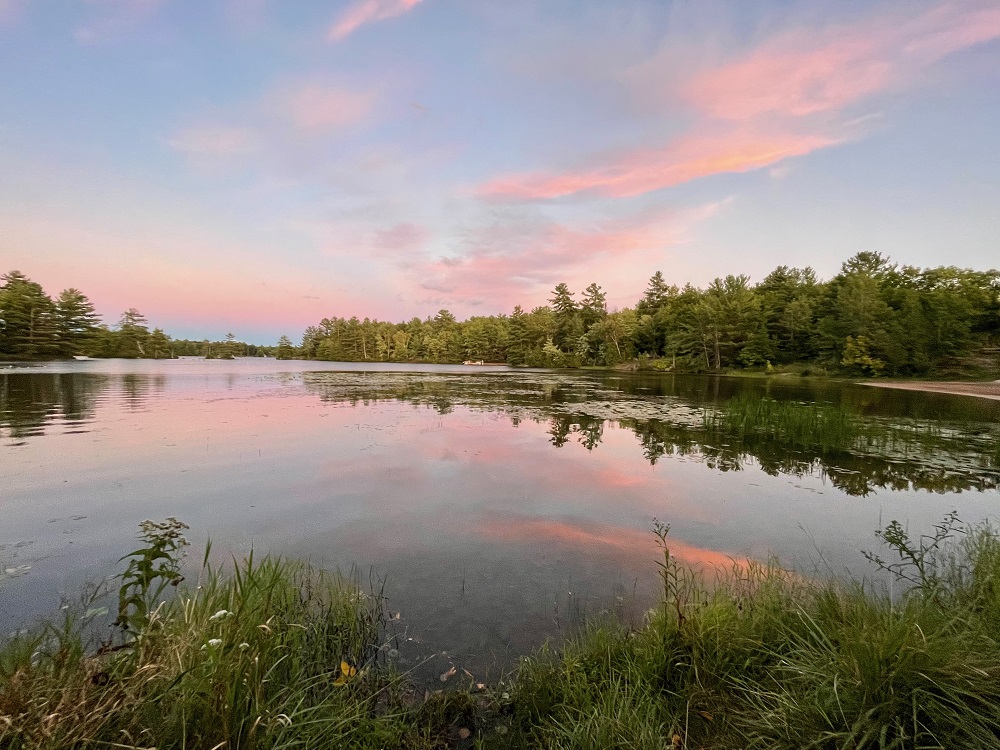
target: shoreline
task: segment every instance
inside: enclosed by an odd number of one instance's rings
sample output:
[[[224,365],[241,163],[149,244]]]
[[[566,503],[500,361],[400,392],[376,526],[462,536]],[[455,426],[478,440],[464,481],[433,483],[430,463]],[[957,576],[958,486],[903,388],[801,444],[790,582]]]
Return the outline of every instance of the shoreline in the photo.
[[[963,382],[959,381],[901,381],[887,382],[865,381],[854,381],[858,384],[882,388],[906,390],[953,395],[962,395],[995,400],[1000,400],[1000,381]]]

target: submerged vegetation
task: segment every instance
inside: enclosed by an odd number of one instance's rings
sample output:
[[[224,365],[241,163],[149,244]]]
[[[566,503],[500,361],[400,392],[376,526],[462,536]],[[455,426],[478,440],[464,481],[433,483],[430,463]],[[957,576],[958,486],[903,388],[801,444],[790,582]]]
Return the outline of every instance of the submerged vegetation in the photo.
[[[164,573],[122,580],[127,612],[148,613],[98,649],[87,646],[86,616],[15,638],[0,648],[0,748],[327,748],[650,748],[879,748],[997,748],[1000,744],[1000,535],[990,526],[966,528],[951,514],[930,535],[913,538],[896,522],[879,533],[886,549],[868,558],[896,580],[891,597],[869,584],[809,580],[770,564],[740,563],[710,585],[700,574],[679,566],[669,553],[668,525],[655,525],[662,545],[662,600],[637,630],[612,622],[596,623],[561,646],[544,647],[502,685],[417,693],[392,669],[383,600],[345,581],[288,561],[248,559],[227,572],[204,565],[197,581],[147,609],[174,579],[177,545],[156,544],[159,532],[180,532],[176,522],[145,528],[144,547],[128,557],[132,561],[148,560],[154,547],[164,554]],[[134,611],[134,594],[145,603]]]
[[[739,470],[752,463],[772,475],[821,476],[849,495],[866,495],[880,488],[944,491],[988,490],[1000,486],[1000,409],[992,403],[950,398],[946,410],[939,401],[902,393],[818,382],[795,389],[767,389],[764,379],[672,377],[639,373],[518,373],[462,375],[399,373],[314,372],[301,375],[303,387],[322,401],[364,404],[392,400],[420,405],[446,414],[458,407],[504,414],[516,425],[526,420],[549,424],[550,442],[556,449],[577,441],[589,450],[599,450],[609,425],[634,432],[645,458],[653,465],[668,455],[684,455],[722,470]],[[129,409],[140,409],[167,385],[162,375],[0,372],[0,435],[19,442],[42,434],[61,420],[69,429],[83,429],[110,393],[119,392]]]

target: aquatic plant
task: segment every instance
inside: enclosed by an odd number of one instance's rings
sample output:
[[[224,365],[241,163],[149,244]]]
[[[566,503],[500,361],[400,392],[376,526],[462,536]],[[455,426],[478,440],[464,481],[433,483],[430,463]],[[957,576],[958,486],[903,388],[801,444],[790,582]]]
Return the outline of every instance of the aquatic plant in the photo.
[[[176,596],[153,607],[139,636],[122,647],[88,651],[76,619],[14,638],[0,648],[0,748],[288,748],[544,748],[551,750],[594,748],[707,748],[851,748],[857,750],[1000,747],[1000,536],[991,526],[965,527],[952,513],[926,535],[913,535],[893,521],[877,536],[887,549],[870,559],[908,585],[893,598],[871,584],[812,580],[767,563],[741,562],[713,581],[680,566],[669,550],[669,526],[656,521],[664,599],[639,629],[611,621],[593,622],[561,646],[548,646],[526,659],[510,680],[484,692],[460,689],[417,696],[382,658],[387,644],[383,601],[346,580],[282,560],[245,561],[227,571],[206,567],[197,586],[178,586]]]
[[[81,618],[16,637],[0,648],[0,748],[169,747],[329,747],[333,742],[347,740],[355,747],[397,746],[406,730],[396,719],[401,682],[388,671],[365,670],[381,659],[386,641],[384,604],[379,596],[366,594],[351,582],[293,562],[271,559],[256,561],[251,557],[229,570],[204,569],[198,586],[179,588],[175,596],[128,618],[136,637],[125,645],[88,651]]]
[[[670,572],[676,563],[664,557],[665,593],[673,603],[654,609],[647,625],[636,632],[608,623],[593,627],[557,649],[546,649],[523,663],[511,692],[511,732],[502,743],[507,747],[578,748],[848,748],[856,749],[995,748],[1000,746],[1000,653],[995,630],[1000,608],[1000,541],[991,527],[958,530],[956,519],[946,520],[934,534],[915,542],[884,529],[881,538],[908,559],[919,558],[926,574],[896,602],[861,584],[810,581],[767,564],[734,565],[727,578],[711,586],[692,576]]]

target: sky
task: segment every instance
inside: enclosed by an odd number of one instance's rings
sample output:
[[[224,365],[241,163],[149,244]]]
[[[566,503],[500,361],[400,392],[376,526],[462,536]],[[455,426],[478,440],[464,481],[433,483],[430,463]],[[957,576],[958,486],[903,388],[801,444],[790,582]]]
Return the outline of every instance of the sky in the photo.
[[[604,287],[610,308],[632,306],[658,269],[670,283],[703,285],[732,272],[759,280],[778,265],[810,266],[827,279],[854,253],[871,249],[905,265],[1000,267],[1000,0],[138,0],[0,0],[0,274],[17,268],[54,294],[71,285],[84,291],[109,323],[131,306],[175,337],[220,338],[230,330],[241,340],[269,343],[334,315],[401,321],[449,309],[461,319],[543,305],[559,281],[577,292],[593,281]]]

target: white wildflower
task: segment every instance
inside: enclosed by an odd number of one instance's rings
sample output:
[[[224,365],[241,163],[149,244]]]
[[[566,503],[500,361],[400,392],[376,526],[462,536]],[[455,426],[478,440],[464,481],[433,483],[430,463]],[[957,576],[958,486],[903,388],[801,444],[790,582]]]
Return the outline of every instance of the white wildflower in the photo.
[[[207,644],[209,647],[216,648],[222,645],[223,641],[217,638],[212,638],[214,639],[209,639]]]
[[[250,647],[249,643],[245,642],[243,642],[239,644],[238,648],[241,650],[246,650],[250,648]]]
[[[225,619],[232,616],[233,613],[224,609],[218,611],[213,615],[209,619],[210,622],[217,622]]]

